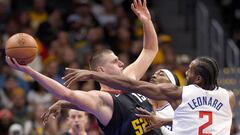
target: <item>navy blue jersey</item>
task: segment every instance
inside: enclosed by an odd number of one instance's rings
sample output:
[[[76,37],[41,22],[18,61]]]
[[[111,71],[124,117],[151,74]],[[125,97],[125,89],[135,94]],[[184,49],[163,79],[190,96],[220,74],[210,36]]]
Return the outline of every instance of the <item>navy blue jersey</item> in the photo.
[[[103,126],[99,121],[99,125],[105,134],[106,135],[141,135],[143,134],[143,130],[144,128],[149,126],[150,125],[150,121],[149,120],[140,118],[135,115],[137,113],[136,107],[141,107],[149,111],[152,111],[152,105],[148,102],[147,98],[142,95],[134,93],[129,93],[131,94],[111,94],[113,99],[114,107],[113,114],[111,119],[107,126]],[[145,135],[159,135],[161,134],[157,131],[154,130],[144,134]]]

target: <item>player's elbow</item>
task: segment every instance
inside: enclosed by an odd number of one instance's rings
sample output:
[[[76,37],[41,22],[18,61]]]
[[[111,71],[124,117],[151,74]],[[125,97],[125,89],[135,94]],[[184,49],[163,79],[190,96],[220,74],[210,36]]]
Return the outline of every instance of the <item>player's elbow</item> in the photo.
[[[74,92],[71,90],[67,88],[66,88],[63,93],[61,97],[61,99],[66,100],[68,101],[72,99],[74,95]]]
[[[144,50],[147,55],[148,58],[153,59],[156,57],[158,51],[158,47],[152,47],[148,49],[146,49]]]

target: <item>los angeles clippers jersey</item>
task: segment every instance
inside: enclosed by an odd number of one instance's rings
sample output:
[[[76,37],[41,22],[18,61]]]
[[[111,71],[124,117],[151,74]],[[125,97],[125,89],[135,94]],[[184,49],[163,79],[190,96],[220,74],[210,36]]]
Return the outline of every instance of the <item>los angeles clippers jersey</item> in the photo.
[[[232,121],[232,113],[229,100],[229,95],[228,91],[220,87],[212,91],[205,90],[201,88],[196,85],[183,86],[182,97],[182,102],[175,111],[173,122],[173,130],[174,134],[179,135],[229,135]]]
[[[162,118],[167,119],[165,118],[169,119],[173,119],[174,115],[174,111],[172,107],[168,102],[167,104],[160,108],[157,108],[156,111],[156,115]],[[173,135],[172,128],[172,124],[166,124],[164,125],[160,128],[163,135]]]
[[[107,126],[102,125],[99,121],[98,123],[101,128],[106,135],[143,135],[144,128],[150,125],[150,123],[148,120],[137,117],[136,116],[135,114],[140,112],[137,112],[136,107],[141,107],[149,111],[152,111],[152,107],[150,103],[148,102],[147,98],[142,95],[134,93],[129,93],[131,94],[111,94],[113,99],[114,104],[114,108],[112,117],[110,121]],[[158,131],[153,130],[145,134],[144,135],[159,135]]]

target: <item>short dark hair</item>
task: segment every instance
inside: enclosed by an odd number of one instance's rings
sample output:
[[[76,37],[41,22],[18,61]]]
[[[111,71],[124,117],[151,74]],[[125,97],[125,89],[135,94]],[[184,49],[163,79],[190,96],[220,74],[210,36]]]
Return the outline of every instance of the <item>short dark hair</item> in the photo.
[[[213,85],[218,87],[217,79],[219,72],[219,70],[216,60],[210,57],[209,57],[203,56],[205,57],[199,57],[196,59],[198,62],[198,63],[196,67],[195,72],[196,74],[201,76],[204,80],[205,81],[205,85],[209,85],[207,86]]]
[[[114,52],[113,51],[109,49],[105,49],[103,50],[92,55],[92,56],[89,61],[89,66],[91,70],[97,70],[95,69],[105,61],[103,59],[105,54],[109,54]]]

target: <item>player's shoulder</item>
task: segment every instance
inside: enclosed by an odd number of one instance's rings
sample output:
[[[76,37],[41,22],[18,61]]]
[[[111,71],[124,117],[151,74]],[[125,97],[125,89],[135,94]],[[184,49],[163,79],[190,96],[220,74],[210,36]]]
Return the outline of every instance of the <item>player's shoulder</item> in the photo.
[[[100,100],[104,101],[105,102],[111,102],[112,101],[112,97],[110,93],[102,91],[96,90],[93,90],[86,92],[91,95],[92,95]]]
[[[230,95],[228,96],[233,96],[234,94],[234,92],[232,90],[221,87],[218,87],[218,90],[224,91],[228,94]]]
[[[235,101],[235,95],[233,91],[231,90],[227,90],[227,91],[229,95],[230,101],[233,100]]]

